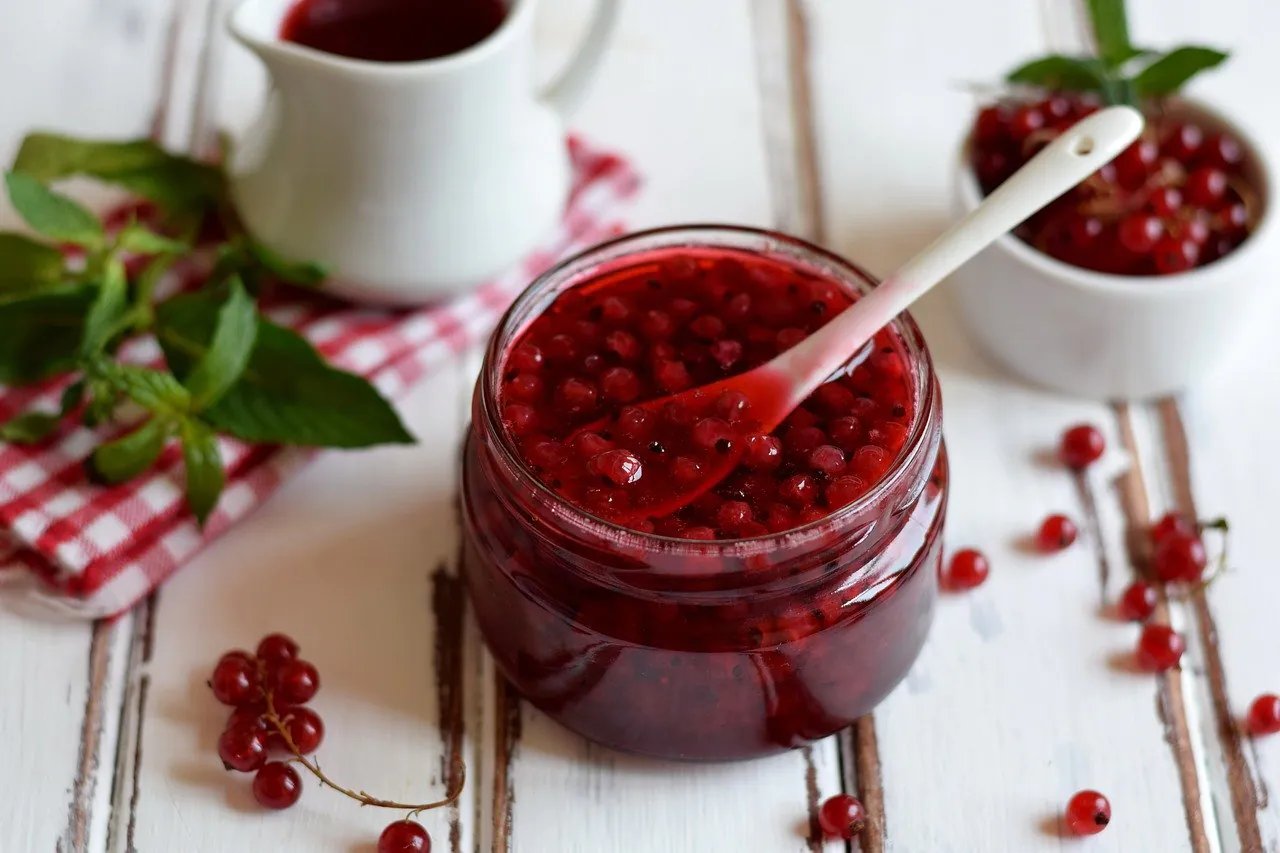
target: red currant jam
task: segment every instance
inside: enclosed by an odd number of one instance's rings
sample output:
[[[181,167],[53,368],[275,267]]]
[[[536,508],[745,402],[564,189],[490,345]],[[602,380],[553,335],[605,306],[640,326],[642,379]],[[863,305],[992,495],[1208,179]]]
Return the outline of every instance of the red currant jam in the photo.
[[[409,62],[438,58],[459,52],[480,42],[497,30],[507,16],[506,4],[498,0],[300,0],[290,10],[281,27],[281,39],[329,53],[357,59],[385,62]]]
[[[939,392],[927,351],[911,318],[896,320],[858,365],[825,385],[772,434],[733,431],[731,441],[744,441],[737,469],[695,503],[669,515],[623,517],[617,510],[644,502],[647,465],[672,478],[719,452],[713,424],[628,418],[628,407],[752,368],[819,327],[875,282],[857,268],[799,240],[746,228],[664,228],[598,246],[541,277],[512,307],[493,336],[479,383],[464,458],[465,570],[480,626],[503,672],[532,703],[573,730],[614,748],[659,756],[706,760],[751,757],[798,746],[843,728],[882,699],[905,674],[923,643],[933,610],[947,482]],[[750,400],[705,400],[723,423],[749,424]],[[576,432],[601,418],[611,418],[609,434]],[[574,453],[591,461],[591,481],[567,461]],[[615,386],[604,378],[617,368],[629,371]],[[642,444],[620,434],[634,430]]]
[[[1022,224],[1015,232],[1024,242],[1066,263],[1104,273],[1133,276],[1170,275],[1206,265],[1234,251],[1252,233],[1261,214],[1262,199],[1256,166],[1239,141],[1207,115],[1192,114],[1189,107],[1161,103],[1148,114],[1145,135],[1096,173]],[[1092,95],[1060,93],[1038,100],[1007,100],[983,108],[973,126],[970,160],[983,193],[988,195],[1058,134],[1099,107]]]

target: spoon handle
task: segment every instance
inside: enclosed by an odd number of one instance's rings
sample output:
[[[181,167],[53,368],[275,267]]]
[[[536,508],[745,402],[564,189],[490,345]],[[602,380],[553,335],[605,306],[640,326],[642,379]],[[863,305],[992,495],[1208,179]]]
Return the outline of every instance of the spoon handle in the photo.
[[[1131,107],[1117,106],[1101,110],[1070,127],[995,190],[981,204],[856,303],[833,319],[828,325],[781,356],[773,365],[791,376],[794,398],[801,401],[889,322],[959,266],[1117,156],[1140,135],[1145,123],[1141,114]]]

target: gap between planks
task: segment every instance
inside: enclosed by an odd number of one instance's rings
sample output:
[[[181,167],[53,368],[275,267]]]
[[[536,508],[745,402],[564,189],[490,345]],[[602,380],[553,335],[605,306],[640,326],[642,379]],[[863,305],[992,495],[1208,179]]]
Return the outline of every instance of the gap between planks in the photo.
[[[751,13],[767,168],[775,228],[821,245],[828,238],[822,201],[820,158],[813,101],[808,10],[804,0],[752,0]],[[841,782],[846,791],[852,788],[867,810],[868,828],[846,848],[861,853],[883,853],[886,847],[885,807],[880,758],[874,716],[868,713],[839,735],[840,747],[837,752]],[[816,811],[819,805],[816,785],[807,777],[806,788],[810,812],[810,850],[823,850],[822,835],[816,824]]]
[[[118,819],[123,770],[136,764],[136,754],[130,761],[125,752],[140,750],[142,714],[147,689],[146,676],[137,674],[150,655],[154,594],[131,613],[114,620],[99,620],[93,623],[87,670],[88,683],[80,737],[79,758],[64,832],[57,845],[57,853],[88,853],[94,847],[97,794],[103,784],[109,784],[101,845],[111,850],[119,837]],[[179,97],[176,81],[181,57],[180,45],[191,0],[173,0],[168,7],[169,20],[157,70],[158,94],[148,127],[149,136],[162,144],[172,137],[174,107]],[[130,637],[122,672],[116,672],[113,655],[121,651],[114,648],[126,633]],[[133,806],[137,800],[136,777],[130,801],[126,840],[128,850],[133,850]],[[116,757],[109,767],[110,777],[103,779],[102,752],[114,747]],[[135,711],[137,732],[130,732],[135,720]]]

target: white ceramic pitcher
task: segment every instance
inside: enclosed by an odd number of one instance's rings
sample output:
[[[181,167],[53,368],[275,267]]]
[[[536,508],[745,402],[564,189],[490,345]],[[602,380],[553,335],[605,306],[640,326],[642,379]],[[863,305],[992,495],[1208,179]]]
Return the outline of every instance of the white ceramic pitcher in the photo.
[[[550,234],[562,213],[571,180],[562,120],[586,90],[612,30],[620,0],[598,0],[596,16],[575,56],[548,89],[538,93],[533,78],[532,34],[536,0],[511,0],[507,18],[492,35],[459,53],[418,62],[385,63],[345,58],[281,40],[281,21],[296,0],[245,0],[229,16],[230,33],[265,62],[273,84],[264,113],[233,147],[228,167],[233,197],[251,233],[286,256],[325,263],[332,272],[329,288],[340,295],[367,301],[406,304],[425,302],[462,291],[511,266]]]

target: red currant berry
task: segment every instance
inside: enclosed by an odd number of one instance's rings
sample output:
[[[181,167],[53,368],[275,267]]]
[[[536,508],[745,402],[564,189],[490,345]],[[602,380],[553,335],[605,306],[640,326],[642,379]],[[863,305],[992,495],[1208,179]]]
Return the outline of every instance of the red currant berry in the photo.
[[[291,765],[281,762],[268,762],[258,770],[252,785],[254,797],[259,804],[268,809],[278,810],[287,808],[295,804],[300,797],[302,788],[301,780],[297,772]]]
[[[1008,132],[1014,142],[1020,143],[1027,139],[1030,135],[1044,126],[1045,120],[1043,113],[1034,106],[1027,105],[1019,107],[1015,110],[1008,124]]]
[[[263,715],[265,714],[265,704],[255,702],[236,708],[228,717],[225,728],[230,729],[238,727],[248,727],[266,730],[268,727]]]
[[[816,472],[822,473],[829,477],[835,477],[843,472],[845,465],[844,453],[838,448],[832,445],[820,445],[809,454],[808,463],[809,467]]]
[[[1160,218],[1152,214],[1138,212],[1125,217],[1118,226],[1117,235],[1122,246],[1133,254],[1144,255],[1151,251],[1163,232],[1163,224]]]
[[[1177,532],[1166,535],[1156,543],[1152,558],[1152,571],[1156,578],[1167,583],[1193,583],[1200,580],[1208,561],[1204,545],[1198,534]]]
[[[267,738],[265,730],[255,725],[234,725],[225,730],[219,738],[218,747],[218,754],[226,769],[242,772],[252,772],[261,768],[267,761]]]
[[[1237,170],[1244,159],[1242,145],[1233,137],[1224,133],[1215,133],[1206,138],[1199,152],[1198,162],[1208,166],[1229,171]]]
[[[1056,514],[1048,517],[1044,520],[1037,533],[1036,539],[1038,547],[1045,552],[1054,552],[1063,550],[1075,542],[1078,535],[1078,529],[1074,522],[1065,515]]]
[[[1105,440],[1101,432],[1092,425],[1082,424],[1070,428],[1063,434],[1060,445],[1059,454],[1064,464],[1073,469],[1082,470],[1100,458],[1105,450]]]
[[[1179,512],[1169,512],[1160,518],[1153,526],[1151,530],[1151,536],[1153,543],[1158,543],[1173,534],[1192,535],[1196,533],[1195,525]]]
[[[749,437],[746,443],[746,450],[743,461],[747,467],[757,470],[771,470],[777,467],[781,462],[783,447],[781,440],[773,436],[756,434]]]
[[[1149,140],[1139,139],[1123,151],[1114,161],[1118,182],[1127,189],[1134,189],[1143,185],[1153,170],[1158,159],[1159,153],[1157,146]]]
[[[286,662],[275,671],[272,683],[275,702],[285,705],[301,705],[311,700],[319,689],[320,683],[318,673],[315,667],[306,661],[296,659]]]
[[[1161,187],[1152,191],[1148,203],[1153,213],[1162,218],[1172,217],[1177,213],[1182,204],[1182,193],[1175,187]]]
[[[980,111],[975,122],[974,138],[978,144],[988,144],[1000,141],[1007,131],[1008,111],[1001,105],[996,104],[986,107]]]
[[[215,697],[219,702],[231,706],[241,706],[257,700],[260,695],[260,685],[256,666],[241,652],[232,652],[220,659],[215,668],[209,683]]]
[[[1147,624],[1143,629],[1136,648],[1136,661],[1140,668],[1154,672],[1168,670],[1177,664],[1185,650],[1185,642],[1182,636],[1170,627],[1162,624]]]
[[[325,730],[322,718],[313,710],[304,706],[297,706],[280,711],[279,715],[299,753],[305,755],[315,752],[323,741]]]
[[[640,459],[628,450],[620,449],[615,449],[599,454],[590,461],[590,466],[598,475],[615,484],[621,486],[633,484],[639,481],[643,475],[643,466]]]
[[[516,347],[508,357],[507,367],[511,370],[530,372],[534,372],[542,368],[544,358],[542,351],[532,344],[524,343]]]
[[[1065,813],[1065,820],[1070,833],[1077,835],[1093,835],[1101,832],[1111,821],[1111,807],[1107,798],[1097,791],[1085,790],[1073,795],[1069,801]]]
[[[863,481],[855,476],[843,475],[835,478],[828,485],[825,492],[826,503],[829,508],[834,509],[851,503],[859,497],[867,490]]]
[[[815,497],[816,487],[813,477],[807,474],[797,474],[783,481],[778,488],[778,497],[797,509],[802,509],[810,505]]]
[[[1247,731],[1254,736],[1270,735],[1280,732],[1280,696],[1273,694],[1264,694],[1257,697],[1250,705],[1247,716]]]
[[[601,390],[606,400],[618,403],[629,403],[638,397],[642,389],[639,379],[633,371],[625,367],[610,367],[601,375],[600,384]]]
[[[1124,590],[1117,605],[1117,611],[1121,618],[1130,621],[1144,621],[1152,615],[1158,603],[1158,596],[1156,590],[1150,585],[1142,581],[1135,581]]]
[[[1167,236],[1158,241],[1153,251],[1156,271],[1161,274],[1174,274],[1192,269],[1198,262],[1200,253],[1198,244],[1194,240]]]
[[[1227,177],[1225,173],[1215,168],[1205,167],[1196,169],[1188,174],[1183,191],[1188,201],[1192,204],[1204,207],[1212,207],[1221,201],[1225,194],[1227,187]]]
[[[1192,124],[1174,125],[1162,146],[1162,153],[1166,156],[1183,163],[1190,162],[1200,149],[1204,138],[1203,132],[1199,126]]]
[[[752,511],[750,505],[742,501],[730,500],[721,504],[717,510],[715,522],[722,531],[731,532],[738,530],[741,526],[752,520]]]
[[[377,846],[377,853],[430,853],[431,845],[429,834],[425,828],[416,822],[409,820],[394,822],[387,826],[380,835]]]
[[[836,839],[851,840],[861,833],[865,827],[867,819],[865,808],[859,800],[851,795],[842,793],[831,797],[824,802],[819,809],[818,818],[821,829],[828,838]]]
[[[946,585],[952,590],[965,590],[975,588],[983,583],[989,575],[989,564],[987,558],[980,552],[974,549],[962,549],[953,555],[949,564],[946,579]]]

